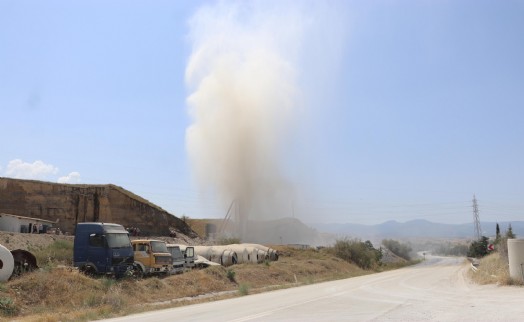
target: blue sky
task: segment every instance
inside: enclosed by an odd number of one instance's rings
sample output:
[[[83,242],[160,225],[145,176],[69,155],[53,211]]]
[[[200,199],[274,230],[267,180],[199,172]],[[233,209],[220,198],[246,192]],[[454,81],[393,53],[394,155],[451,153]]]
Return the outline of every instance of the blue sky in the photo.
[[[269,127],[282,123],[288,131],[276,130],[274,157],[263,162],[276,162],[279,174],[293,190],[287,207],[280,208],[275,217],[295,215],[307,222],[378,223],[388,220],[426,219],[437,222],[462,223],[472,221],[471,199],[476,193],[482,221],[523,220],[524,203],[524,126],[524,18],[524,1],[332,1],[322,5],[318,2],[108,1],[0,1],[0,126],[2,133],[0,148],[0,176],[38,179],[54,182],[119,185],[153,202],[177,216],[185,215],[195,218],[223,218],[230,203],[219,197],[216,179],[199,181],[194,156],[188,152],[186,132],[196,121],[187,98],[198,91],[214,60],[206,61],[192,85],[188,79],[190,62],[199,48],[209,48],[209,40],[221,34],[216,50],[252,57],[249,53],[267,52],[277,65],[258,64],[252,73],[235,69],[257,90],[261,75],[275,66],[284,66],[281,80],[262,94],[270,97],[284,86],[292,88],[267,104],[292,103],[292,111],[280,120],[271,114]],[[207,174],[218,170],[208,157]],[[269,198],[266,203],[280,203]]]

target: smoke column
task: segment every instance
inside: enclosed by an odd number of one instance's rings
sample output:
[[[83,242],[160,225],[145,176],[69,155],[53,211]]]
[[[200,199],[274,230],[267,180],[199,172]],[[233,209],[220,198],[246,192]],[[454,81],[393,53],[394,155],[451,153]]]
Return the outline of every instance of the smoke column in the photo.
[[[298,68],[305,32],[311,22],[310,14],[293,2],[238,2],[231,3],[224,2],[200,8],[189,22],[192,51],[187,64],[185,78],[190,94],[186,100],[192,121],[186,132],[186,145],[188,154],[197,183],[204,189],[213,189],[224,208],[224,213],[231,202],[235,199],[244,226],[248,219],[263,219],[291,216],[293,200],[296,190],[285,175],[286,160],[302,106],[303,99],[298,80]],[[245,227],[238,232],[242,239],[245,232]]]

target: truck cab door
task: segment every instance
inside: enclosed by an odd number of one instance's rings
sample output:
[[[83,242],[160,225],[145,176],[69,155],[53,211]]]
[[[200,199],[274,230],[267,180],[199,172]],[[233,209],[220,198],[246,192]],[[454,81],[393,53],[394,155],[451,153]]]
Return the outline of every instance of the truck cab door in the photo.
[[[151,265],[149,244],[145,243],[139,243],[133,245],[134,251],[134,256],[136,261],[140,261],[142,263],[146,266],[150,266]]]
[[[88,258],[96,267],[99,273],[106,273],[108,270],[108,265],[110,260],[107,253],[106,241],[104,235],[96,234],[91,234],[89,237]]]

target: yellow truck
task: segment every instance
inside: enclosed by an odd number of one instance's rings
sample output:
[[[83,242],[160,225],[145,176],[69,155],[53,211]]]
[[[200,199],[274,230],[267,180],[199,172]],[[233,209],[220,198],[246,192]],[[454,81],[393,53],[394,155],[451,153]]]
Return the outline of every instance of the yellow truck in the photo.
[[[160,240],[142,239],[131,241],[134,253],[134,266],[136,275],[140,276],[157,275],[167,274],[171,271],[173,262],[172,255],[168,250],[165,242]]]

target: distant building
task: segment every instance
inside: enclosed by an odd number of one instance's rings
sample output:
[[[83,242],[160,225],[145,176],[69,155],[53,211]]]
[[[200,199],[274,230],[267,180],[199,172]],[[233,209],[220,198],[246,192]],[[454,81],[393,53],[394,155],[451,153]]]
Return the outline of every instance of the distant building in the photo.
[[[9,214],[2,213],[0,216],[0,231],[14,232],[21,233],[46,233],[49,228],[55,223],[52,221],[36,218],[27,217]]]

